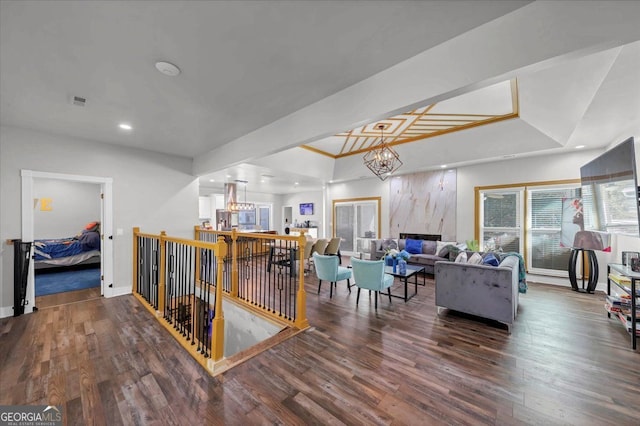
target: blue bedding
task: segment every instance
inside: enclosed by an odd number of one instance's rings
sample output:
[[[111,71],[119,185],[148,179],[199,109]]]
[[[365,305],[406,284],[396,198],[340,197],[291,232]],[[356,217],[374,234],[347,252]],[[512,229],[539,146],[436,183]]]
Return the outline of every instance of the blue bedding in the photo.
[[[47,260],[67,257],[90,251],[100,250],[100,236],[98,232],[87,231],[83,231],[81,235],[77,237],[60,239],[38,240],[34,242],[35,247],[34,252],[34,261]]]

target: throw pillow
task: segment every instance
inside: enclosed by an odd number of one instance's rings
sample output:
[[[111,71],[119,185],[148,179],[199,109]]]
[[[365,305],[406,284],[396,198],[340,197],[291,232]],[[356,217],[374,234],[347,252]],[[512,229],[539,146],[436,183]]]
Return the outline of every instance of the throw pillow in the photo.
[[[466,252],[463,251],[458,254],[458,255],[455,259],[454,263],[467,263],[467,256]]]
[[[479,252],[474,252],[468,260],[468,263],[471,264],[481,264],[483,259]]]
[[[426,241],[422,241],[422,254],[430,254],[432,255],[436,253],[436,248],[437,246],[436,241],[428,241],[424,240]]]
[[[422,241],[420,240],[406,239],[405,245],[405,249],[408,253],[413,254],[421,254],[422,252]]]
[[[485,254],[482,260],[482,264],[494,266],[498,267],[499,263],[500,263],[498,259],[493,253],[490,252]]]
[[[440,257],[447,257],[449,253],[449,247],[447,246],[451,245],[455,246],[456,242],[449,242],[437,241],[436,251],[436,255]]]
[[[398,249],[398,243],[395,239],[389,238],[384,240],[383,240],[381,245],[382,251],[385,251],[391,249]]]
[[[449,252],[448,254],[449,260],[453,260],[456,259],[461,251],[458,247],[450,245],[449,246]],[[465,258],[467,257],[465,252]]]

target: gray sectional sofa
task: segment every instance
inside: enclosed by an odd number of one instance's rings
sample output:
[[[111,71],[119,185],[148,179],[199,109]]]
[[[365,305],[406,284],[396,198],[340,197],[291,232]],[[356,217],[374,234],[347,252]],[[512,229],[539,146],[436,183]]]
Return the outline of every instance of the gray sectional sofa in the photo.
[[[465,263],[457,263],[450,261],[440,261],[435,264],[435,281],[436,293],[435,301],[439,313],[441,308],[445,308],[497,321],[506,324],[509,332],[517,315],[519,291],[519,258],[515,256],[507,256],[500,262],[499,266],[480,265]]]
[[[393,248],[404,251],[406,243],[406,238],[401,238],[408,235],[411,239],[417,239],[422,240],[422,254],[412,254],[407,263],[411,265],[419,265],[424,267],[427,274],[434,274],[434,264],[439,261],[449,260],[448,252],[442,256],[437,256],[436,251],[441,235],[419,234],[402,234],[400,239],[378,239],[370,241],[370,254],[372,260],[378,260],[383,258],[389,245]],[[397,247],[392,245],[397,243]]]

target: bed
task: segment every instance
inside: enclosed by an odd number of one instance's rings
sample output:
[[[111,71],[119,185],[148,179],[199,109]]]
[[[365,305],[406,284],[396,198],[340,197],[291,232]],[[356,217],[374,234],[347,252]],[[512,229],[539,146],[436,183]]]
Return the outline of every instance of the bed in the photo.
[[[52,268],[57,268],[70,267],[84,265],[100,265],[100,235],[98,231],[84,229],[79,236],[57,239],[43,239],[34,241],[34,266],[36,270]]]

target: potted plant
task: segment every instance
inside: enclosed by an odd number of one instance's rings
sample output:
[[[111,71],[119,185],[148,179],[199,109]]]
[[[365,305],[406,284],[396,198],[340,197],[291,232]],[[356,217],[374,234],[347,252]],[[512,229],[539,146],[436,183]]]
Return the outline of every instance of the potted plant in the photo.
[[[479,252],[479,244],[477,240],[467,240],[466,242],[467,248],[468,250],[476,252]]]

